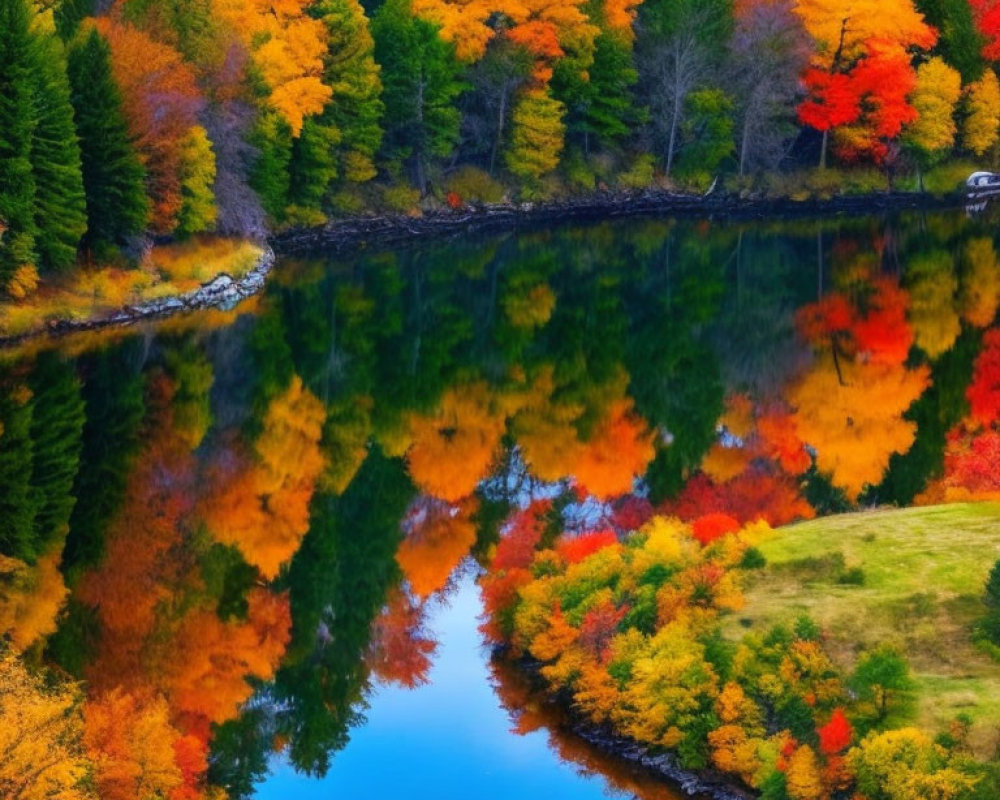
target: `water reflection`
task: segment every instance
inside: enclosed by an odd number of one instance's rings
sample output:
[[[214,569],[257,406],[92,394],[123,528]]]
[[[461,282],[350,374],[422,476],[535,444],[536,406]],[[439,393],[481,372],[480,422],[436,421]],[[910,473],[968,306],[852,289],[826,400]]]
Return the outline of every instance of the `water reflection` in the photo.
[[[294,772],[346,785],[359,778],[340,761],[371,771],[366,756],[395,759],[402,748],[371,732],[399,722],[405,691],[430,683],[446,692],[454,642],[436,637],[427,615],[449,596],[468,627],[476,613],[464,562],[487,559],[513,510],[541,497],[550,504],[551,529],[631,529],[658,509],[691,520],[712,512],[778,524],[856,505],[1000,496],[995,469],[998,447],[1000,335],[991,329],[1000,299],[1000,268],[988,220],[940,215],[775,226],[728,226],[648,221],[445,243],[339,262],[284,264],[263,299],[242,312],[173,321],[155,331],[79,339],[7,358],[0,377],[0,628],[13,658],[3,657],[4,680],[20,686],[24,703],[41,701],[46,690],[28,674],[48,667],[57,682],[80,681],[67,750],[51,779],[71,786],[89,768],[100,797],[243,798],[265,779],[272,758],[284,765],[266,791],[281,791]],[[546,726],[561,757],[607,775],[611,784],[650,798],[657,792],[559,737],[559,724],[523,707],[529,700],[501,676],[497,691],[524,727]],[[437,788],[457,762],[444,755],[464,734],[446,727],[425,732]],[[26,741],[47,742],[42,718],[17,724]],[[363,728],[367,704],[390,715]],[[16,709],[4,701],[0,730],[10,725]]]

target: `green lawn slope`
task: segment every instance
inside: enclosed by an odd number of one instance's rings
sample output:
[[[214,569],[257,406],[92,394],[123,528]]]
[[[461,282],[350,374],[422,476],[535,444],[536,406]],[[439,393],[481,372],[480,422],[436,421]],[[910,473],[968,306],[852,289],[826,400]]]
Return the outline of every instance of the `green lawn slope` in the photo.
[[[851,669],[860,651],[887,642],[899,648],[908,657],[917,686],[917,702],[912,721],[932,734],[945,729],[958,713],[966,712],[975,719],[973,744],[980,755],[990,755],[1000,742],[1000,664],[975,646],[970,635],[973,624],[985,611],[981,599],[988,572],[1000,556],[1000,504],[979,503],[865,512],[823,518],[782,528],[759,548],[767,560],[767,567],[750,573],[745,610],[731,618],[729,633],[735,638],[747,630],[761,630],[775,623],[793,623],[801,614],[808,614],[828,636],[827,649],[840,666]]]

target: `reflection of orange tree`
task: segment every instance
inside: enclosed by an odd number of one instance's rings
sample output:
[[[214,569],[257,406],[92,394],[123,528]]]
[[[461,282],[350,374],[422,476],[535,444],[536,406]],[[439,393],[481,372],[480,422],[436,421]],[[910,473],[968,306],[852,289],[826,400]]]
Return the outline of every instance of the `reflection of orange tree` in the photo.
[[[902,416],[928,385],[929,370],[925,367],[908,368],[905,361],[914,337],[904,317],[910,298],[887,278],[862,279],[850,294],[838,291],[799,311],[799,328],[817,351],[813,366],[788,388],[787,399],[795,411],[795,421],[800,438],[815,450],[817,469],[830,475],[834,485],[844,490],[851,500],[855,500],[866,484],[878,484],[893,454],[907,452],[914,440],[917,425]]]
[[[533,474],[542,480],[555,481],[571,476],[591,494],[605,499],[628,493],[636,477],[643,474],[655,455],[652,435],[643,419],[635,412],[632,401],[627,395],[628,375],[620,368],[609,382],[593,384],[584,402],[571,403],[559,399],[559,387],[555,381],[555,369],[546,366],[540,372],[525,408],[515,419],[513,427],[516,439]]]
[[[196,474],[189,431],[178,429],[173,417],[174,384],[164,375],[151,381],[150,391],[153,414],[149,422],[147,444],[132,473],[123,504],[108,528],[105,556],[100,565],[81,577],[76,598],[94,610],[101,632],[96,655],[86,670],[90,693],[85,709],[85,742],[95,765],[95,776],[102,798],[167,797],[179,799],[204,797],[204,780],[210,725],[233,718],[252,691],[247,677],[271,678],[287,644],[290,621],[287,597],[258,586],[248,593],[245,619],[219,619],[216,598],[210,596],[193,564],[207,544],[192,533]]]
[[[436,498],[450,502],[456,502],[471,494],[481,480],[485,478],[497,454],[506,425],[506,415],[502,398],[481,381],[467,385],[452,387],[446,391],[432,412],[410,415],[408,428],[412,443],[407,452],[407,460],[411,477],[422,490]]]
[[[438,645],[424,630],[424,603],[417,604],[403,591],[396,589],[391,592],[381,613],[373,625],[371,643],[366,658],[366,663],[378,677],[387,682],[394,682],[407,688],[413,688],[426,683],[432,657]]]
[[[453,504],[472,494],[497,461],[505,432],[510,428],[534,478],[552,482],[572,477],[591,494],[607,499],[630,492],[635,478],[642,475],[655,454],[652,434],[627,395],[628,375],[619,369],[612,380],[590,386],[584,401],[570,402],[562,399],[552,366],[545,366],[530,380],[513,383],[512,387],[493,388],[482,382],[465,383],[448,389],[432,412],[409,415],[405,443],[395,449],[405,451],[411,477],[426,494]]]
[[[296,375],[286,390],[273,399],[264,417],[262,432],[255,442],[252,455],[236,456],[236,465],[220,461],[211,481],[218,489],[206,497],[202,509],[206,524],[217,541],[236,546],[249,563],[257,567],[266,578],[273,578],[295,553],[309,526],[309,503],[326,462],[320,448],[325,409]]]
[[[468,554],[476,539],[476,528],[472,518],[478,507],[478,502],[472,498],[455,507],[423,497],[411,508],[404,522],[406,536],[396,553],[396,560],[415,595],[422,601],[445,588],[449,578],[464,557]]]
[[[710,513],[724,513],[744,522],[762,519],[775,526],[814,516],[814,510],[801,495],[799,476],[809,468],[811,461],[800,437],[794,416],[778,403],[756,406],[747,395],[735,394],[727,398],[726,410],[718,424],[723,434],[703,458],[700,472],[692,477],[675,500],[664,503],[661,509],[689,521]]]

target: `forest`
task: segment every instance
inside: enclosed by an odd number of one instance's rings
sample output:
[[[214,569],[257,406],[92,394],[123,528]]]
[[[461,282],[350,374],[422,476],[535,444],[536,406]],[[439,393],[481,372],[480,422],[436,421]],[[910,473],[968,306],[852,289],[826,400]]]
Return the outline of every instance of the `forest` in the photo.
[[[1,0],[0,16],[0,291],[15,302],[38,290],[39,280],[110,265],[162,269],[149,261],[149,246],[209,234],[256,239],[279,227],[317,225],[330,217],[372,212],[419,213],[419,209],[655,186],[707,189],[720,175],[732,191],[831,192],[931,185],[951,189],[974,168],[994,164],[1000,132],[1000,7],[992,0],[495,0],[280,0],[114,0]]]

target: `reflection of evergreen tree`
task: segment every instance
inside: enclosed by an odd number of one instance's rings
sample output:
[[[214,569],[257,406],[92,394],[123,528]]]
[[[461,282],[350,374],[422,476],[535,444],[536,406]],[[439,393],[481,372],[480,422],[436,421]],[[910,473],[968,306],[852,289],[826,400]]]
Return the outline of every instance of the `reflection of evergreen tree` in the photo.
[[[50,541],[64,534],[76,501],[72,490],[79,466],[82,432],[84,424],[84,406],[79,379],[72,365],[50,351],[40,355],[30,379],[34,400],[31,434],[33,445],[33,459],[31,477],[34,511],[34,528],[38,552],[43,552]]]
[[[681,490],[687,473],[698,465],[715,438],[715,427],[722,410],[724,393],[717,356],[704,335],[704,326],[715,318],[724,288],[723,278],[727,248],[683,229],[666,237],[655,247],[655,257],[634,258],[643,268],[640,276],[628,289],[629,326],[625,363],[631,379],[630,390],[640,414],[661,433],[657,454],[648,471],[647,479],[653,500],[658,501]]]
[[[331,754],[347,745],[349,729],[363,721],[360,712],[368,686],[368,671],[364,661],[373,622],[382,607],[388,590],[401,579],[394,557],[401,538],[400,520],[414,492],[401,460],[386,458],[375,448],[345,493],[339,498],[326,494],[313,498],[311,527],[289,569],[286,582],[292,598],[293,632],[288,658],[275,680],[241,720],[222,726],[214,743],[211,777],[229,789],[230,797],[246,796],[255,781],[263,777],[274,734],[288,740],[290,760],[298,770],[322,775],[328,767]]]
[[[53,353],[44,353],[39,358],[26,384],[9,375],[0,403],[0,553],[31,562],[47,551],[51,543],[63,535],[74,501],[72,489],[78,466],[83,413],[79,381],[72,367]]]
[[[103,552],[103,536],[109,521],[124,497],[131,459],[139,445],[140,426],[144,415],[144,382],[141,370],[143,341],[136,337],[114,347],[83,357],[80,366],[84,381],[83,394],[86,414],[80,463],[73,490],[74,497],[86,499],[73,507],[63,561],[68,568],[95,564]]]
[[[33,403],[25,386],[5,381],[0,385],[0,421],[3,427],[0,443],[0,553],[32,562],[37,554],[33,521],[31,481],[32,465],[31,421]]]

